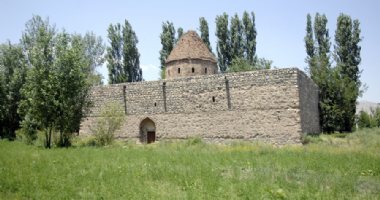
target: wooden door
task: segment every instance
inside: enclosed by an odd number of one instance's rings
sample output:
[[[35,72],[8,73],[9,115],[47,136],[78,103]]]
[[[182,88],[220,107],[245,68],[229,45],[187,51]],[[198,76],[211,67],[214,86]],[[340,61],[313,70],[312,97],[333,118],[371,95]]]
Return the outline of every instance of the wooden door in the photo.
[[[148,144],[151,143],[155,142],[155,132],[154,131],[151,131],[147,132],[147,142]]]

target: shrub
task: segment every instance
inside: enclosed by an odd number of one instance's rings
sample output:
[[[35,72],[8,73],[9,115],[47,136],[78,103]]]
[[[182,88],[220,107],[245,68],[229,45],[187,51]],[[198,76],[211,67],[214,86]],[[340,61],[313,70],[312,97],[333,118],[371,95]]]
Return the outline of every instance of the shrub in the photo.
[[[101,110],[100,117],[96,120],[95,125],[95,127],[90,127],[90,129],[92,133],[95,137],[95,141],[97,145],[102,146],[108,145],[112,143],[114,139],[114,135],[116,131],[120,128],[124,120],[125,115],[121,105],[117,103],[112,103],[105,105]]]
[[[20,139],[22,141],[27,144],[33,144],[34,142],[37,138],[37,123],[33,121],[32,120],[29,116],[30,115],[26,115],[24,120],[21,123],[21,129],[17,130],[16,133],[16,138]]]

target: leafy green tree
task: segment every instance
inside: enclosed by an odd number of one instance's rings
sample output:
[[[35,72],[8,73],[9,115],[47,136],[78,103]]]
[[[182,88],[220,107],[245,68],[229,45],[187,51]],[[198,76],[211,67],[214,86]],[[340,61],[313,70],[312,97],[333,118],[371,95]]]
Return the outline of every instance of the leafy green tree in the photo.
[[[65,146],[69,145],[69,138],[72,133],[79,130],[80,120],[88,106],[87,97],[89,88],[88,75],[88,60],[85,54],[85,46],[81,37],[77,35],[71,35],[64,32],[57,32],[54,26],[50,25],[48,20],[43,20],[38,16],[34,16],[31,20],[27,22],[25,31],[22,40],[22,44],[25,51],[30,69],[28,71],[26,81],[22,88],[22,93],[24,97],[21,101],[19,111],[24,117],[22,123],[22,127],[30,132],[29,130],[34,127],[43,130],[45,137],[45,147],[50,149],[51,145],[52,134],[57,129],[60,134],[60,146]]]
[[[220,15],[216,17],[216,32],[215,34],[217,38],[217,48],[218,64],[220,72],[225,73],[228,69],[228,68],[232,61],[231,47],[230,42],[230,32],[228,28],[228,15],[225,13],[222,14],[224,15]]]
[[[209,29],[207,20],[203,17],[199,18],[200,27],[199,29],[201,33],[201,38],[204,43],[205,43],[211,53],[212,51],[212,50],[209,39]]]
[[[161,70],[163,70],[165,66],[165,62],[170,53],[174,47],[175,45],[176,40],[175,35],[175,29],[173,23],[167,21],[162,24],[162,32],[160,35],[161,42],[162,46],[162,48],[160,51],[160,56]]]
[[[28,71],[26,83],[22,89],[22,92],[24,97],[20,105],[20,112],[24,114],[24,118],[31,118],[38,122],[38,126],[42,129],[45,135],[45,147],[50,148],[51,146],[51,137],[56,121],[57,115],[58,115],[56,107],[57,102],[55,97],[56,93],[53,80],[54,74],[54,38],[56,34],[56,30],[55,27],[50,25],[48,20],[44,20],[39,16],[33,16],[33,18],[27,22],[25,31],[22,38],[22,44],[28,59],[28,63],[30,66],[30,70]]]
[[[122,29],[121,25],[118,23],[115,25],[110,24],[109,28],[108,29],[108,36],[111,47],[107,47],[106,61],[107,59],[107,66],[109,74],[109,83],[112,84],[126,82],[127,79],[126,74],[123,73],[123,48]]]
[[[177,30],[177,37],[176,42],[178,42],[178,40],[182,37],[183,33],[183,28],[179,27]]]
[[[329,133],[333,132],[339,128],[343,114],[339,106],[339,102],[342,101],[342,95],[341,88],[342,80],[337,69],[332,67],[330,59],[331,54],[330,49],[331,44],[330,41],[329,32],[327,28],[327,16],[316,13],[314,20],[314,26],[312,26],[311,16],[308,13],[307,18],[306,35],[304,39],[307,55],[306,61],[308,64],[308,70],[310,75],[314,82],[318,85],[320,93],[319,96],[320,123],[323,131]]]
[[[343,118],[342,126],[340,130],[341,131],[351,132],[354,125],[356,109],[356,103],[357,99],[361,92],[360,89],[361,85],[360,76],[361,72],[359,69],[359,65],[361,61],[361,55],[360,57],[361,48],[359,44],[361,40],[360,33],[360,24],[358,20],[352,21],[351,17],[342,13],[337,20],[337,28],[335,34],[335,60],[341,76],[344,81],[343,94],[343,100],[340,105],[344,113]]]
[[[377,107],[375,110],[374,115],[375,125],[376,127],[380,127],[380,107]]]
[[[84,47],[84,52],[86,59],[88,63],[88,70],[86,70],[89,74],[88,78],[91,85],[101,85],[103,84],[102,79],[103,78],[101,74],[100,73],[96,71],[96,68],[100,66],[104,63],[105,59],[104,56],[105,48],[106,48],[101,37],[100,36],[96,36],[93,32],[87,32],[82,38],[83,43]]]
[[[228,72],[240,72],[257,70],[270,69],[272,66],[272,61],[264,58],[259,58],[253,63],[255,64],[251,64],[251,62],[245,58],[241,58],[237,57],[233,59],[232,62],[231,66],[228,68]]]
[[[111,84],[127,82],[131,82],[142,81],[142,71],[140,67],[139,59],[140,55],[137,48],[138,39],[129,22],[125,19],[124,27],[118,23],[115,25],[110,25],[108,29],[108,37],[110,41],[111,46],[107,48],[107,53],[106,57],[109,74],[109,83]]]
[[[0,80],[2,88],[0,88],[2,90],[0,95],[3,96],[1,104],[3,109],[2,110],[2,114],[3,118],[2,123],[2,130],[0,130],[0,137],[3,138],[5,137],[11,139],[15,139],[15,132],[20,126],[21,118],[17,111],[21,98],[20,88],[24,85],[26,79],[27,67],[26,60],[23,54],[22,48],[18,45],[12,45],[9,41],[8,44],[0,45],[0,71],[2,79]]]
[[[371,125],[371,117],[368,113],[364,111],[360,111],[358,119],[358,127],[361,128],[369,128],[373,127]]]
[[[248,13],[248,12],[244,11],[242,19],[243,35],[243,44],[244,56],[251,64],[255,64],[256,50],[256,39],[257,33],[255,25],[255,16],[253,12],[251,12],[251,18]]]
[[[237,14],[235,14],[232,18],[231,16],[230,33],[231,34],[230,37],[231,47],[230,52],[231,50],[231,55],[232,59],[237,58],[241,58],[243,57],[244,49],[245,49],[243,43],[243,30],[242,23]]]
[[[51,79],[56,91],[55,98],[57,103],[55,104],[57,113],[55,128],[59,130],[59,146],[69,146],[70,142],[71,134],[79,131],[81,118],[83,117],[83,110],[89,107],[89,102],[87,96],[90,86],[87,80],[89,75],[86,71],[87,57],[83,53],[86,46],[82,44],[82,39],[80,36],[72,35],[62,32],[57,35],[56,40],[56,58],[54,64],[54,77]]]
[[[125,20],[125,24],[123,28],[123,59],[124,63],[123,64],[124,70],[127,75],[127,82],[135,82],[142,81],[142,70],[140,67],[139,59],[140,55],[137,48],[138,39],[130,24],[127,20]]]

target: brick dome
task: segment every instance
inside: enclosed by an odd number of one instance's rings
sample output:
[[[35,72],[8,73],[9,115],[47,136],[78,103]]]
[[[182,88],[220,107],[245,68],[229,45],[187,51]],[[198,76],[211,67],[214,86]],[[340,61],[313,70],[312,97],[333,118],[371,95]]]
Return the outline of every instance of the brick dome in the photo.
[[[169,63],[175,60],[188,59],[197,59],[208,60],[216,63],[216,59],[214,55],[209,51],[208,47],[204,44],[202,40],[199,36],[195,31],[191,30],[185,33],[184,33],[175,46],[169,55],[165,63]]]
[[[182,77],[198,75],[214,74],[217,73],[217,62],[215,57],[209,50],[197,33],[191,30],[182,35],[178,42],[169,55],[166,61],[166,78],[169,79],[178,77]]]

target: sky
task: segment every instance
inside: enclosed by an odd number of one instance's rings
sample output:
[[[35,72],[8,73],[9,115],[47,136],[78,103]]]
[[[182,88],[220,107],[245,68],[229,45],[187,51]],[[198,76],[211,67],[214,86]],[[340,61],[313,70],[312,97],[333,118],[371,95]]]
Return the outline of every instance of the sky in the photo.
[[[215,24],[215,17],[225,12],[230,16],[236,13],[241,17],[244,11],[254,12],[256,17],[257,41],[257,55],[273,61],[273,65],[279,68],[294,67],[304,70],[306,66],[305,60],[306,52],[303,39],[305,35],[306,16],[309,12],[313,17],[318,12],[327,16],[331,40],[333,45],[337,17],[343,12],[360,21],[362,41],[360,44],[362,48],[361,54],[362,60],[360,67],[362,71],[361,81],[366,84],[367,88],[360,100],[365,100],[380,103],[380,66],[378,60],[380,56],[380,5],[380,1],[376,0],[281,0],[265,0],[260,1],[240,0],[189,0],[185,1],[163,0],[156,1],[140,0],[136,1],[122,0],[118,1],[114,0],[101,1],[85,0],[63,0],[59,1],[37,0],[30,1],[26,0],[0,0],[0,43],[8,41],[18,43],[25,28],[25,24],[34,14],[46,18],[59,29],[64,29],[68,32],[84,34],[90,30],[102,38],[108,46],[107,29],[110,24],[123,23],[127,19],[136,33],[139,41],[138,46],[140,54],[140,65],[143,71],[144,80],[157,80],[159,76],[159,51],[161,47],[159,36],[162,30],[162,23],[166,20],[174,23],[175,28],[181,27],[185,30],[199,30],[199,17],[205,17],[209,24],[210,40],[214,53],[216,49]],[[97,69],[106,77],[108,73],[104,65]]]

